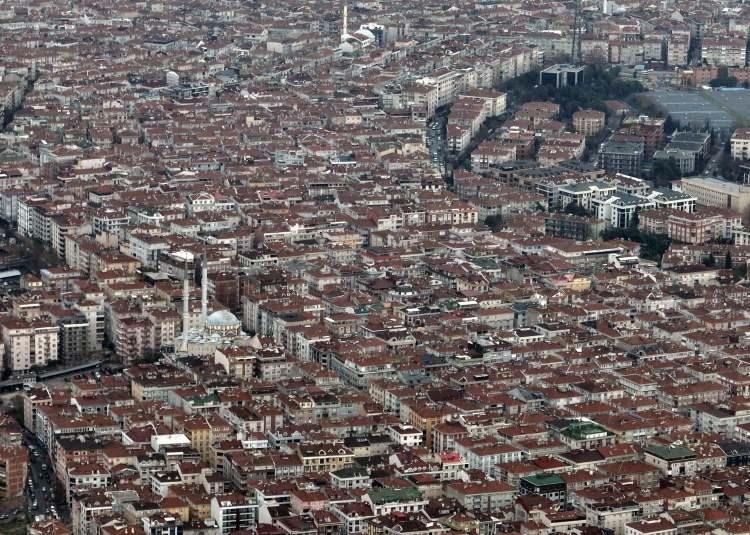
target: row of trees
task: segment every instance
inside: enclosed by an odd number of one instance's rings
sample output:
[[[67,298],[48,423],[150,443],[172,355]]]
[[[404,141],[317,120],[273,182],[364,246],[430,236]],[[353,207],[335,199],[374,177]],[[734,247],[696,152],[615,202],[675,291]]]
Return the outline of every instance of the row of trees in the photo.
[[[713,79],[709,82],[710,86],[715,88],[722,87],[727,87],[732,88],[737,87],[738,83],[738,79],[735,77],[730,75],[727,66],[722,66],[718,68],[717,77]],[[750,83],[746,81],[741,85],[746,88],[750,87]]]
[[[669,248],[672,240],[665,234],[652,234],[639,230],[636,225],[631,225],[626,228],[611,228],[603,231],[601,235],[602,239],[606,240],[617,239],[623,239],[633,241],[641,244],[640,254],[641,258],[654,261],[660,264],[663,255]]]
[[[717,261],[713,253],[708,253],[710,254],[702,259],[702,263],[707,267],[716,267]],[[731,252],[727,251],[724,257],[723,264],[723,269],[733,269],[733,262]]]

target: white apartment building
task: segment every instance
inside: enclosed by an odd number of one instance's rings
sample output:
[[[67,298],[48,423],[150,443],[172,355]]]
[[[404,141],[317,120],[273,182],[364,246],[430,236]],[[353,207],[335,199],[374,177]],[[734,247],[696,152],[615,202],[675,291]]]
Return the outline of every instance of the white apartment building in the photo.
[[[170,247],[164,236],[156,236],[144,234],[131,234],[129,238],[129,255],[137,259],[145,267],[149,267],[154,268],[158,267],[158,262],[159,256],[162,252],[166,252]]]
[[[695,211],[695,207],[697,200],[695,196],[683,192],[665,188],[656,188],[646,197],[655,203],[656,208],[661,209],[667,208],[691,213]]]
[[[72,499],[75,494],[91,489],[100,488],[108,488],[111,484],[111,474],[103,465],[97,464],[74,464],[68,468],[67,476],[64,481],[68,505],[72,503]]]
[[[607,198],[593,200],[592,205],[596,211],[597,218],[605,221],[609,227],[625,228],[630,225],[637,210],[643,210],[656,207],[653,201],[636,196],[627,194],[618,193]]]
[[[562,185],[556,188],[556,202],[560,207],[564,207],[571,203],[573,203],[587,210],[591,210],[593,200],[606,198],[616,193],[616,185],[608,184],[601,182],[588,182]],[[555,192],[553,191],[553,197]]]
[[[255,525],[257,517],[257,505],[254,501],[247,497],[237,493],[216,495],[212,497],[210,509],[212,519],[216,521],[220,535],[226,535],[234,531],[244,530],[248,530]]]
[[[121,235],[123,231],[124,227],[128,225],[130,219],[125,211],[111,208],[101,208],[92,214],[92,225],[94,233],[107,233]]]
[[[57,325],[42,321],[31,322],[18,318],[7,318],[0,322],[5,358],[5,366],[14,371],[28,370],[33,366],[44,366],[58,359],[59,329]]]
[[[417,447],[421,445],[423,440],[423,433],[411,425],[392,425],[387,430],[389,436],[394,443],[412,448],[413,447]]]
[[[731,138],[731,154],[732,158],[742,160],[750,160],[750,128],[737,128]]]
[[[727,38],[725,39],[703,39],[701,47],[701,56],[703,61],[709,65],[733,67],[744,67],[746,64],[746,50],[747,44],[745,39],[737,39]]]
[[[466,72],[444,69],[436,71],[431,75],[418,80],[416,83],[437,88],[437,98],[436,107],[444,106],[455,101],[461,92],[468,88],[475,86],[471,85],[467,85]]]

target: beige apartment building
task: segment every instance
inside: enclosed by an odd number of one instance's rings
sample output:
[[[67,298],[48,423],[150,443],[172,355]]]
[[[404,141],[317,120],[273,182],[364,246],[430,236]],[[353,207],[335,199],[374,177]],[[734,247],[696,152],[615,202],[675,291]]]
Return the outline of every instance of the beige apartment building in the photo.
[[[573,123],[575,131],[586,136],[594,136],[603,129],[605,122],[605,113],[597,110],[589,109],[579,110],[573,114]]]
[[[744,222],[750,221],[750,186],[730,182],[710,177],[691,177],[682,179],[673,189],[678,189],[695,197],[698,204],[731,209],[741,215]]]

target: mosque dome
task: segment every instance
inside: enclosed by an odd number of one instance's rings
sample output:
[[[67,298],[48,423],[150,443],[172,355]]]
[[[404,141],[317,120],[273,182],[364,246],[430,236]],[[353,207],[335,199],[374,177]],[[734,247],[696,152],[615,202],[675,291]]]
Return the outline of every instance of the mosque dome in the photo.
[[[238,327],[241,323],[235,315],[227,310],[219,310],[209,315],[206,320],[206,326],[210,328],[218,328],[218,329]]]

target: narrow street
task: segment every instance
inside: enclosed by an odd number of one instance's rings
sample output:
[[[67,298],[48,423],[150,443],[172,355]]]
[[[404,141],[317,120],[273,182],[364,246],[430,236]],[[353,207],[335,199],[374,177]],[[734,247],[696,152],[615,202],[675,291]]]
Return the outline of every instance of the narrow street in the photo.
[[[26,491],[28,499],[28,511],[30,516],[41,515],[50,515],[55,516],[55,512],[62,518],[67,518],[67,509],[64,496],[59,491],[50,462],[45,450],[41,447],[32,434],[27,432],[24,436],[24,443],[28,446],[30,455],[29,474]]]

